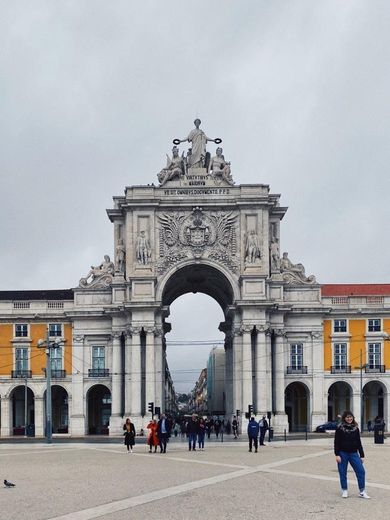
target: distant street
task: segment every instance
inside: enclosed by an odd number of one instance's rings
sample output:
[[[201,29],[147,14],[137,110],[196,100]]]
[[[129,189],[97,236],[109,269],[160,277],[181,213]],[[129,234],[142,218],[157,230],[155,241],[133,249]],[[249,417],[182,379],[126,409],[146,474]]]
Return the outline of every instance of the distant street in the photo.
[[[37,443],[0,443],[1,478],[16,483],[16,488],[0,490],[1,519],[14,520],[26,517],[30,520],[84,520],[98,518],[110,520],[144,519],[150,517],[176,519],[220,518],[250,520],[265,516],[298,519],[375,517],[386,518],[390,509],[390,449],[388,445],[374,445],[372,438],[363,439],[366,453],[367,489],[373,499],[365,501],[358,498],[354,474],[350,472],[350,499],[340,498],[338,476],[332,450],[332,436],[299,441],[275,442],[260,448],[258,453],[249,453],[245,438],[235,441],[206,443],[205,451],[189,452],[185,440],[172,439],[165,454],[149,454],[145,444],[136,444],[133,454],[127,454],[119,438],[117,443],[65,443],[49,445]]]

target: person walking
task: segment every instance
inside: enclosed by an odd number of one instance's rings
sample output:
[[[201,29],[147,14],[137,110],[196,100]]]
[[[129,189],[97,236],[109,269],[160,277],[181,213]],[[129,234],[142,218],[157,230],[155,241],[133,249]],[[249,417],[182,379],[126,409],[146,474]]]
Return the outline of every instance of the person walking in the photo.
[[[123,427],[124,433],[124,443],[127,449],[127,453],[131,452],[132,454],[132,449],[135,444],[135,437],[136,433],[134,424],[130,422],[130,418],[127,418],[125,423]]]
[[[249,442],[249,452],[252,452],[252,445],[254,444],[256,454],[258,450],[258,447],[259,424],[256,422],[254,417],[251,417],[249,422],[248,424],[247,431]]]
[[[206,433],[205,428],[205,420],[202,418],[200,418],[198,426],[198,444],[199,450],[204,451],[204,447],[205,433]]]
[[[157,431],[158,425],[156,419],[152,419],[147,426],[148,431],[149,429],[149,434],[147,439],[147,443],[149,447],[149,453],[152,453],[152,449],[154,446],[154,453],[156,453],[159,442]]]
[[[237,439],[238,437],[238,421],[236,416],[234,416],[232,422],[232,429],[234,437],[234,439]]]
[[[265,436],[267,431],[269,427],[268,422],[265,415],[263,415],[261,420],[259,421],[260,437],[260,446],[265,446],[264,441]]]
[[[166,453],[166,448],[168,440],[170,436],[171,431],[171,427],[170,422],[165,415],[166,414],[162,414],[157,426],[157,431],[160,448],[160,453]]]
[[[364,453],[361,441],[359,428],[351,411],[344,411],[341,418],[341,422],[336,430],[334,440],[334,451],[338,468],[342,493],[342,498],[348,498],[347,471],[348,463],[352,466],[358,482],[359,492],[359,497],[366,499],[370,498],[365,490],[365,470],[363,465]]]
[[[196,444],[197,436],[199,432],[199,423],[196,414],[193,414],[187,425],[187,431],[189,447],[189,451],[194,450],[192,451],[196,451]]]

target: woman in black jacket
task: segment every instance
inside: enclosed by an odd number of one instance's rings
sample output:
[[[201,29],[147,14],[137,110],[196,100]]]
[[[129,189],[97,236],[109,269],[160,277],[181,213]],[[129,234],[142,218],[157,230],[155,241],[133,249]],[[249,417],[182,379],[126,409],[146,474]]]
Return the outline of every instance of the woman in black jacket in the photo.
[[[124,433],[123,435],[125,436],[124,441],[125,446],[126,445],[127,449],[127,453],[131,452],[132,454],[132,449],[135,443],[135,435],[136,433],[134,424],[132,423],[131,422],[129,418],[127,418],[125,423],[123,427]]]
[[[334,441],[334,450],[340,478],[340,482],[342,490],[342,498],[348,498],[347,473],[348,462],[350,463],[356,475],[359,488],[359,495],[361,498],[370,499],[365,490],[365,470],[363,465],[364,453],[361,442],[359,428],[351,411],[345,411],[342,416],[340,425],[336,429]]]

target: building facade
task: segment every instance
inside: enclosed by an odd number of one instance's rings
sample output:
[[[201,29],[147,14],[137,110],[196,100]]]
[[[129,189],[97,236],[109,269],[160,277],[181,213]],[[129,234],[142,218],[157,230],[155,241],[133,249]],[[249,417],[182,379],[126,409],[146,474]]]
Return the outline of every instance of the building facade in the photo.
[[[387,370],[390,292],[387,285],[366,287],[367,293],[349,294],[346,285],[339,295],[339,286],[320,286],[313,275],[307,276],[302,263],[293,263],[286,252],[281,254],[281,222],[288,208],[280,206],[280,195],[272,194],[266,184],[235,185],[229,165],[219,147],[212,158],[206,147],[207,139],[196,119],[195,128],[187,135],[193,150],[185,156],[174,147],[172,157],[158,175],[159,186],[127,186],[124,196],[114,197],[114,206],[106,212],[113,225],[114,262],[108,255],[81,278],[78,287],[68,291],[6,291],[0,293],[0,331],[2,359],[0,370],[1,434],[17,434],[25,423],[34,423],[36,435],[44,430],[45,351],[38,348],[38,338],[58,338],[60,346],[48,350],[53,374],[53,427],[55,432],[76,435],[121,433],[124,417],[131,416],[138,430],[145,427],[150,402],[164,410],[173,408],[174,393],[166,358],[166,344],[171,328],[168,319],[172,302],[187,292],[202,292],[215,299],[225,315],[218,328],[225,333],[225,365],[224,410],[229,417],[252,406],[259,416],[271,411],[274,430],[315,428],[350,403],[357,417],[362,409],[364,420],[376,413],[389,417]]]

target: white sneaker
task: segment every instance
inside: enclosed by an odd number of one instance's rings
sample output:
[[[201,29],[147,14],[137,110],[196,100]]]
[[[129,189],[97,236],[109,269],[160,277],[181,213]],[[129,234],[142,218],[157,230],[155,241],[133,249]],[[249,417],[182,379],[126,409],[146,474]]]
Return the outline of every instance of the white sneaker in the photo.
[[[364,490],[359,493],[359,497],[365,499],[370,499],[371,497],[367,494],[365,490]]]
[[[348,490],[344,489],[343,491],[342,489],[342,498],[348,498]]]

